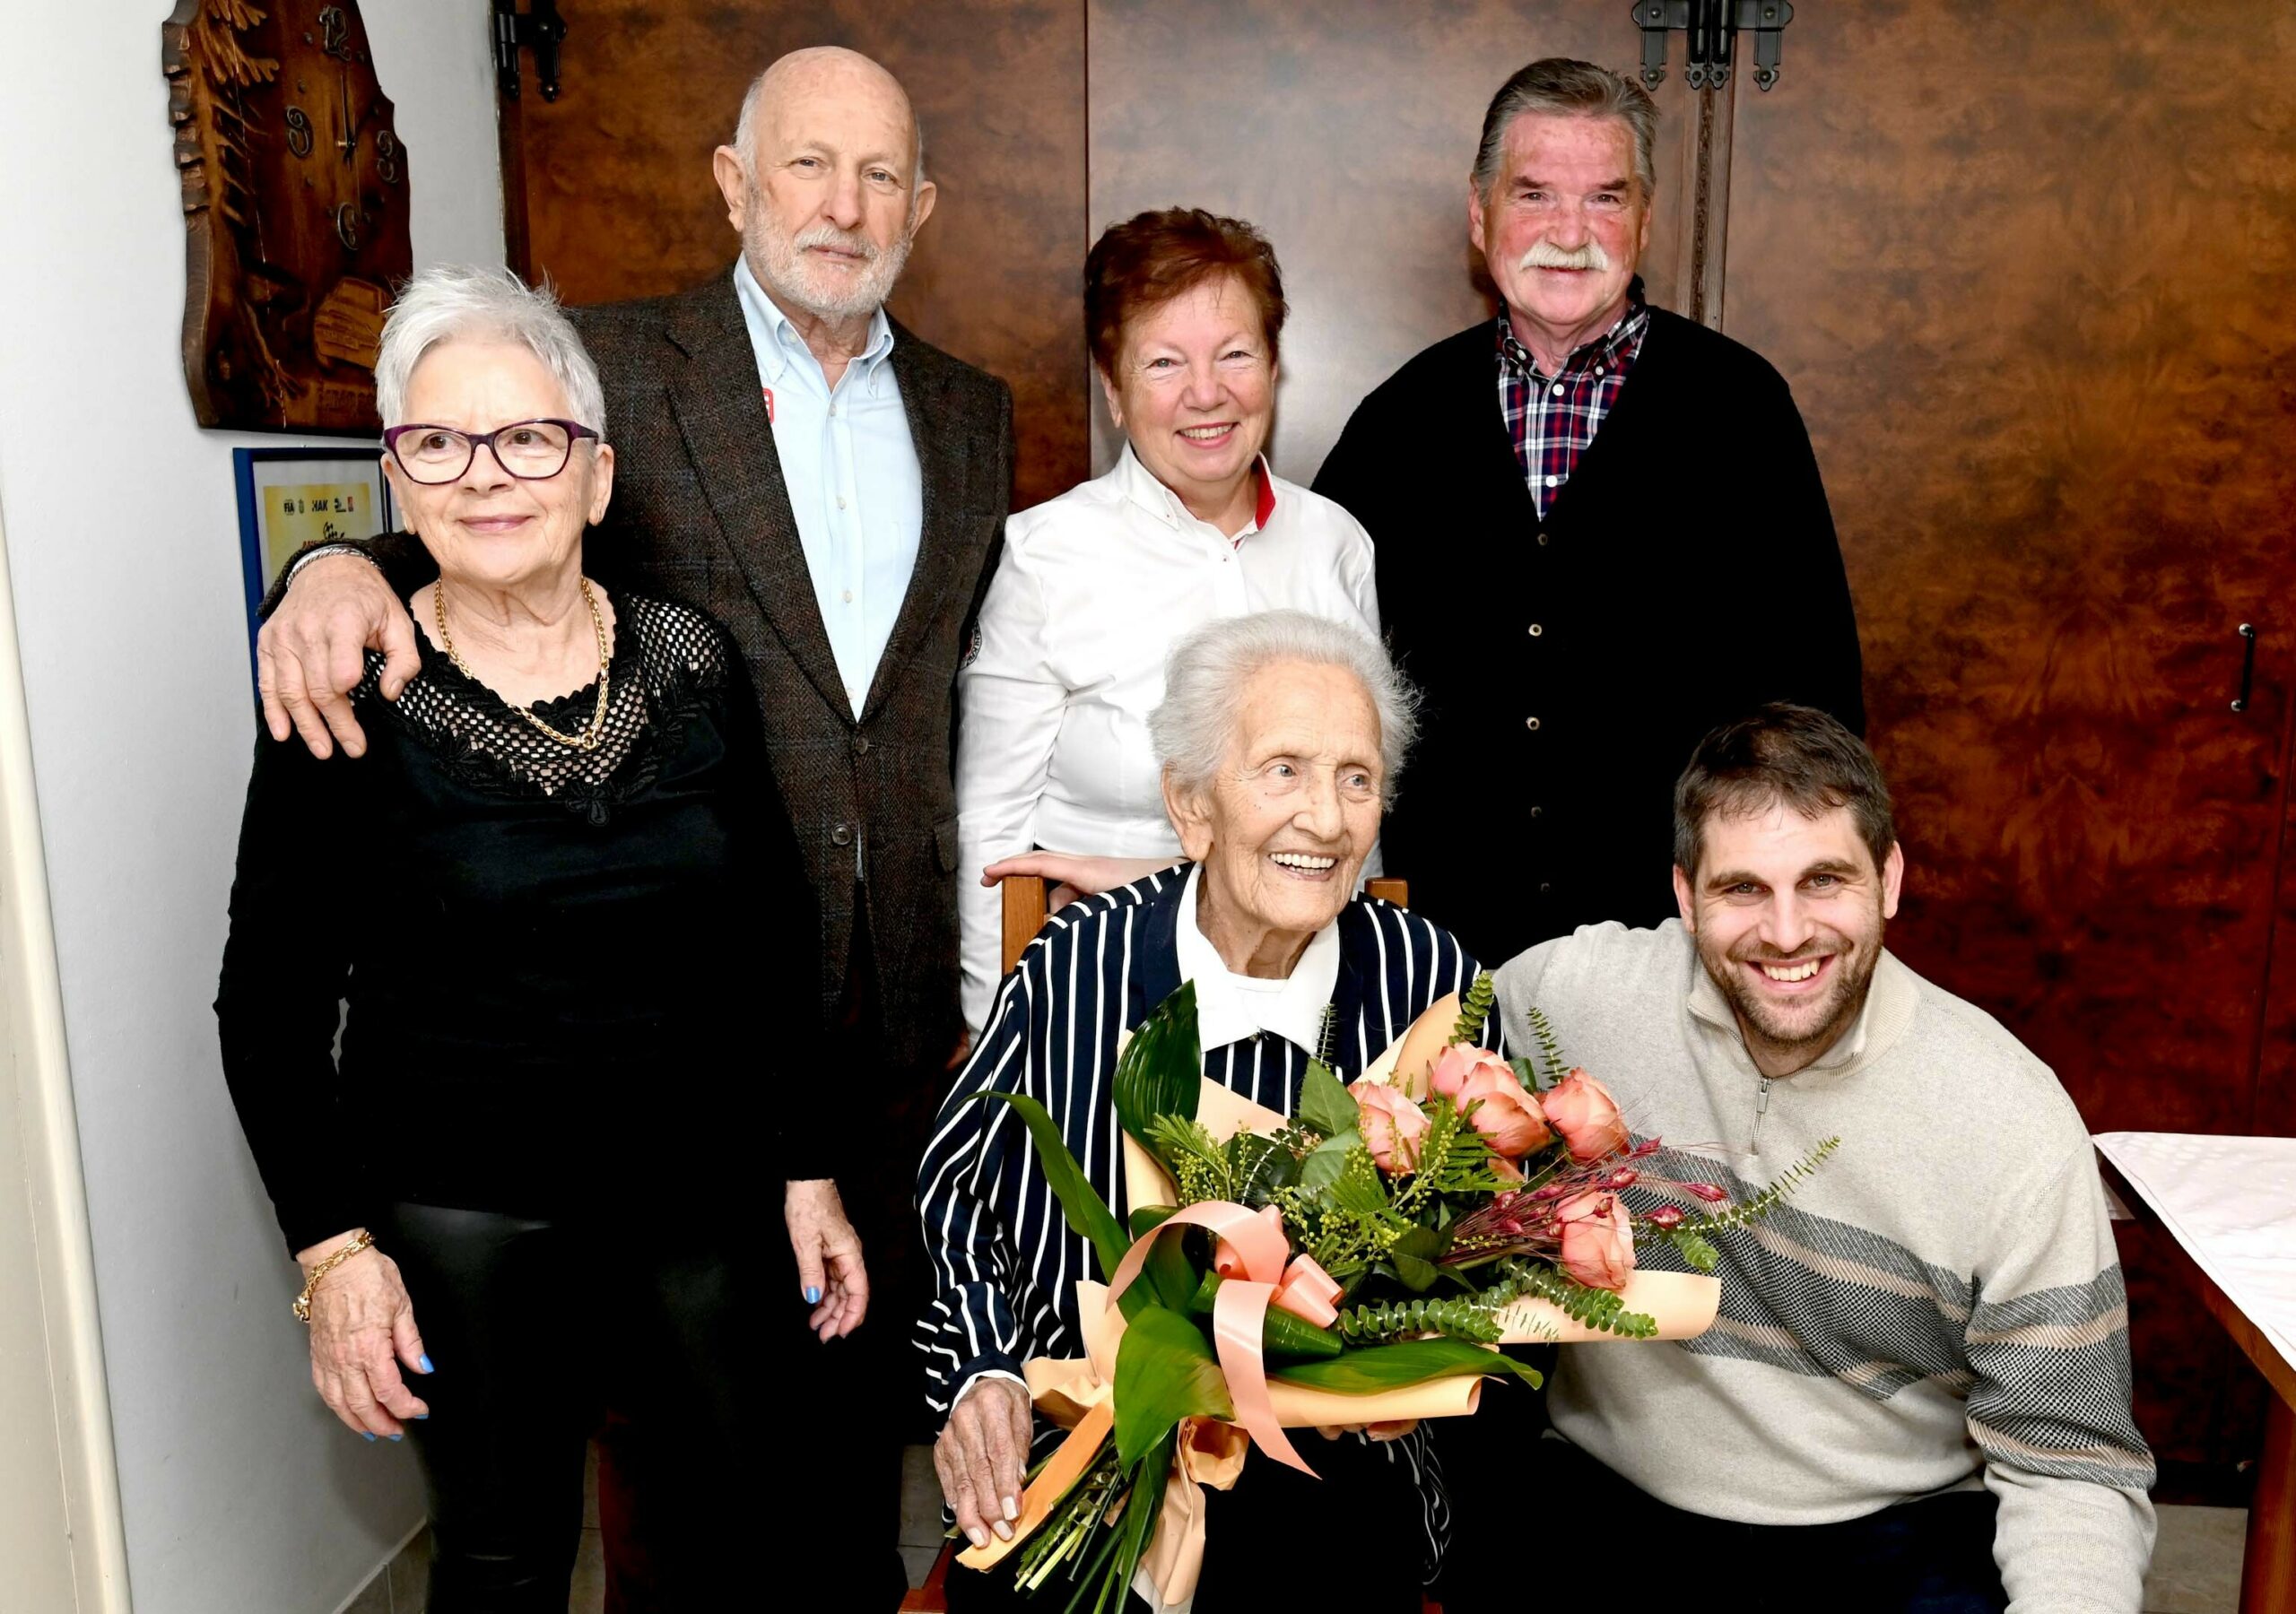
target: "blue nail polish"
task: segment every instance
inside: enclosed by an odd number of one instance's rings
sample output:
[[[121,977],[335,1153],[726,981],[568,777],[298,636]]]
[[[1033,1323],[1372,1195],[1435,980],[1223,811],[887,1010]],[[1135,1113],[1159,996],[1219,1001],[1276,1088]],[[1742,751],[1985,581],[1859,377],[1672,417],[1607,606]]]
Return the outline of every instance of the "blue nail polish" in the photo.
[[[808,1286],[804,1291],[804,1299],[809,1304],[817,1304],[821,1298],[822,1291],[818,1286]]]
[[[404,1438],[404,1434],[393,1434],[387,1437],[392,1442],[395,1443],[402,1442]]]
[[[430,1415],[426,1413],[424,1414],[413,1415],[416,1421],[427,1420]]]
[[[376,1435],[370,1432],[361,1431],[363,1438],[370,1443],[375,1442],[377,1438]]]
[[[421,1371],[427,1375],[433,1373],[435,1369],[430,1358],[425,1353],[418,1357],[418,1366]]]

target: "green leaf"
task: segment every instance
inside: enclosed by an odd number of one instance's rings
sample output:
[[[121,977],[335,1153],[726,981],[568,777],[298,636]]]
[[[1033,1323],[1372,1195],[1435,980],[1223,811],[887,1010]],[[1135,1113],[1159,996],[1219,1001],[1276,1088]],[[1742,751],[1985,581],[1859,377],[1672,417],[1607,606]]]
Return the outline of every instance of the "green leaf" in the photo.
[[[1533,1061],[1525,1056],[1516,1056],[1506,1062],[1526,1093],[1535,1095],[1542,1091],[1546,1084],[1542,1083]]]
[[[1265,1311],[1261,1339],[1264,1355],[1295,1359],[1318,1359],[1338,1356],[1344,1344],[1339,1335],[1271,1304]],[[1219,1289],[1224,1280],[1215,1272],[1206,1272],[1186,1308],[1195,1315],[1212,1316]]]
[[[1300,1184],[1310,1188],[1326,1187],[1337,1180],[1350,1151],[1362,1147],[1361,1137],[1352,1124],[1347,1129],[1334,1134],[1307,1155],[1300,1164]]]
[[[1109,1279],[1130,1246],[1125,1232],[1064,1143],[1060,1129],[1039,1102],[1026,1096],[991,1089],[971,1095],[968,1101],[991,1099],[1004,1102],[1020,1116],[1032,1139],[1047,1183],[1059,1202],[1070,1228],[1091,1243],[1100,1263],[1102,1280]]]
[[[1487,1375],[1517,1376],[1535,1388],[1542,1381],[1537,1372],[1507,1356],[1465,1341],[1445,1338],[1433,1338],[1349,1350],[1332,1359],[1286,1365],[1269,1376],[1305,1387],[1347,1394],[1369,1394],[1449,1377]]]
[[[1152,1302],[1177,1311],[1187,1311],[1202,1275],[1187,1254],[1187,1234],[1184,1231],[1158,1240],[1148,1254],[1140,1278],[1119,1300],[1120,1307],[1128,1318],[1136,1315],[1142,1303]],[[1149,1206],[1134,1209],[1129,1218],[1135,1240],[1144,1237],[1173,1214],[1175,1207]]]
[[[1202,1075],[1202,1060],[1194,983],[1186,981],[1134,1030],[1118,1065],[1112,1082],[1112,1099],[1118,1121],[1126,1132],[1146,1144],[1149,1123],[1161,1115],[1194,1120]]]
[[[1398,1280],[1415,1293],[1422,1293],[1433,1286],[1440,1274],[1436,1263],[1449,1240],[1437,1229],[1416,1225],[1399,1235],[1386,1254]]]
[[[1238,1133],[1226,1145],[1231,1171],[1231,1195],[1235,1201],[1255,1210],[1273,1202],[1274,1189],[1293,1185],[1300,1179],[1300,1163],[1289,1149],[1273,1140],[1250,1133]]]
[[[1231,1420],[1235,1413],[1213,1346],[1187,1317],[1161,1306],[1148,1306],[1131,1317],[1118,1348],[1114,1392],[1116,1407],[1115,1431],[1119,1462],[1128,1469],[1187,1417],[1200,1415]]]
[[[1358,1104],[1326,1064],[1318,1059],[1308,1063],[1296,1115],[1298,1120],[1329,1139],[1355,1129],[1358,1122]]]

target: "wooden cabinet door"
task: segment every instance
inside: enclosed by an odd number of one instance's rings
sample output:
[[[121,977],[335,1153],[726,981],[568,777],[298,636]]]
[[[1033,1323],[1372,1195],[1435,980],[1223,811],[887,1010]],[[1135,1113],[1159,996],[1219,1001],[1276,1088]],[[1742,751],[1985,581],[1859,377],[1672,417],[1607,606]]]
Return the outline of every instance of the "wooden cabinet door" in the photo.
[[[2283,87],[2296,69],[2296,33],[2231,0],[2160,7],[2123,0],[2042,0],[2011,7],[1910,0],[1890,6],[1799,6],[1775,91],[1735,85],[1721,325],[1785,372],[1813,431],[1857,600],[1874,740],[1899,795],[1909,895],[1890,941],[1918,970],[1994,1012],[2057,1071],[2092,1128],[2239,1132],[2250,1129],[2283,817],[2291,672],[2296,669],[2296,114]],[[2211,1423],[2229,1352],[2132,1249],[2141,1423],[2170,1462],[2222,1460],[2223,1432]],[[1761,466],[1717,492],[1718,539],[1760,550]],[[2246,622],[2260,629],[2252,690],[2238,712]],[[1785,622],[1791,597],[1761,579],[1748,604]],[[1750,633],[1743,654],[1791,653],[1780,641]]]

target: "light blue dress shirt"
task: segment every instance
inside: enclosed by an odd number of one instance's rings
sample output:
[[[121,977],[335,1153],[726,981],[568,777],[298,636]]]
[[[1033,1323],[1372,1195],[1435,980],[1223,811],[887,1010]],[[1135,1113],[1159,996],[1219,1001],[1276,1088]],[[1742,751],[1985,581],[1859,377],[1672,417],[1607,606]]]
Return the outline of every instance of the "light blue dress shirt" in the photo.
[[[859,716],[910,580],[919,548],[922,511],[921,473],[891,359],[894,334],[882,308],[873,316],[867,349],[849,363],[834,388],[786,314],[766,295],[744,258],[734,271],[738,294],[769,404],[774,442],[829,642],[854,714]]]

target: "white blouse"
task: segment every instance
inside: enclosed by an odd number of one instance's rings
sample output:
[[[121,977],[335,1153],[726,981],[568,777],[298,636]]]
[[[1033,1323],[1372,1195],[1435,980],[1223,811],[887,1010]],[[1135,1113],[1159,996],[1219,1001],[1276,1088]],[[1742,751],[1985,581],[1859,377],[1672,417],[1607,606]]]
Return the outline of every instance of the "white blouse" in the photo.
[[[1233,541],[1188,511],[1126,447],[1111,472],[1009,518],[1003,553],[981,609],[975,646],[957,679],[960,729],[956,767],[963,1014],[977,1035],[987,1019],[1001,973],[1001,896],[978,881],[986,864],[1033,848],[1124,857],[1178,856],[1178,840],[1165,815],[1146,720],[1163,695],[1163,663],[1174,642],[1207,620],[1277,608],[1300,609],[1378,632],[1372,544],[1363,528],[1338,504],[1259,468],[1261,493],[1257,517]]]

